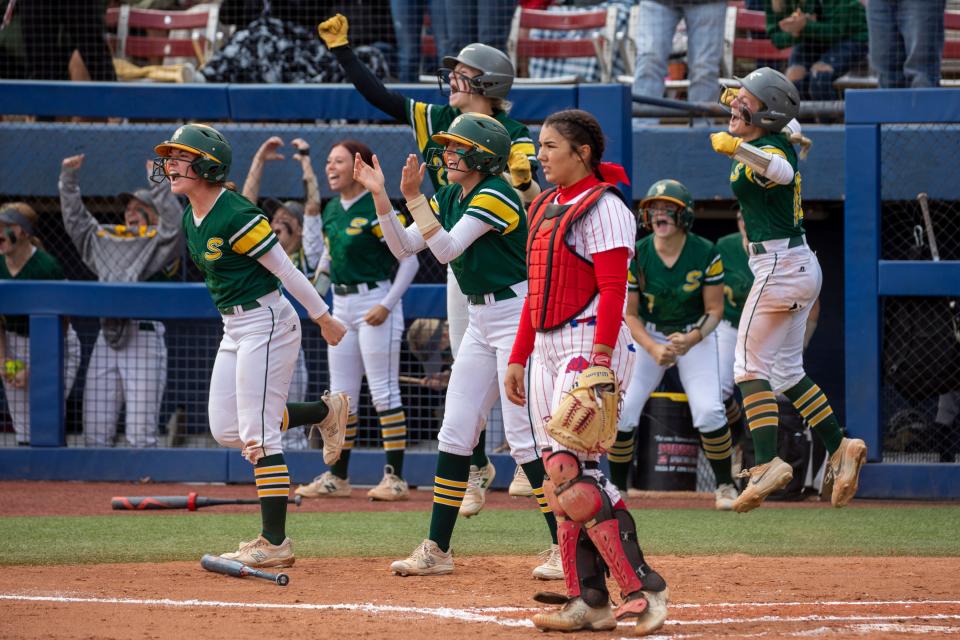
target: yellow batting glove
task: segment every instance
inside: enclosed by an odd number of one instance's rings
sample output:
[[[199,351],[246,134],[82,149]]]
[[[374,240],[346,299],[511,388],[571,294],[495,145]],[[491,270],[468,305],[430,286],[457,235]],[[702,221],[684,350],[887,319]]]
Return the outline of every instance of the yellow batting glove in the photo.
[[[338,12],[335,16],[324,21],[318,25],[318,32],[328,49],[344,46],[348,44],[347,36],[349,27],[347,18]]]
[[[738,96],[738,92],[735,88],[725,87],[719,99],[720,103],[728,107],[732,105],[733,100]]]
[[[736,152],[742,142],[741,138],[735,137],[725,132],[718,132],[710,135],[711,143],[714,151],[718,153],[732,157]]]
[[[517,149],[512,149],[508,158],[508,167],[510,174],[511,183],[515,187],[530,183],[532,179],[532,169],[529,159],[526,154]]]

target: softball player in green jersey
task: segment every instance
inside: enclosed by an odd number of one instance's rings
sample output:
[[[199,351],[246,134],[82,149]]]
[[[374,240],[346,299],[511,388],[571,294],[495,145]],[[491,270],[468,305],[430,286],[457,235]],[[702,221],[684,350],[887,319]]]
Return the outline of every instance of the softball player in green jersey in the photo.
[[[556,543],[556,521],[545,500],[542,487],[544,471],[526,410],[508,401],[502,384],[526,291],[526,216],[517,194],[501,176],[511,143],[506,129],[496,120],[484,114],[463,114],[452,122],[448,131],[436,133],[433,141],[444,145],[443,162],[451,181],[429,201],[419,192],[427,165],[433,162],[432,154],[419,168],[416,156],[410,155],[404,168],[400,188],[415,223],[404,230],[392,209],[376,156],[372,168],[357,155],[355,176],[373,195],[386,242],[396,257],[407,257],[428,247],[440,262],[450,264],[462,290],[469,298],[469,323],[451,374],[440,433],[432,515],[429,535],[406,560],[394,562],[390,568],[399,575],[438,575],[454,571],[450,540],[467,485],[472,452],[480,436],[481,422],[499,397],[502,405],[505,435],[515,462],[524,469],[548,525],[553,544],[545,562],[533,571],[541,579],[563,579]]]
[[[285,404],[302,333],[297,313],[281,292],[281,285],[289,290],[306,309],[328,343],[337,344],[346,332],[342,324],[332,317],[320,295],[284,252],[263,213],[246,198],[225,187],[232,158],[231,146],[218,131],[206,125],[190,124],[178,128],[170,139],[157,146],[153,180],[169,180],[173,193],[189,198],[182,222],[190,257],[204,275],[208,290],[223,318],[223,335],[211,376],[208,412],[213,437],[222,445],[242,449],[242,456],[255,466],[254,475],[261,506],[262,532],[253,541],[242,543],[238,551],[222,555],[257,567],[287,567],[295,561],[292,545],[284,530],[290,478],[281,447],[281,432],[290,426],[314,424],[324,436],[324,460],[331,465],[339,456],[343,442],[348,402],[343,394],[327,395],[319,402]]]
[[[509,104],[506,100],[514,80],[515,70],[509,56],[495,48],[481,43],[474,43],[465,47],[455,56],[444,56],[438,78],[441,92],[449,95],[448,104],[431,104],[417,101],[387,89],[355,55],[348,43],[348,20],[342,15],[338,14],[318,25],[319,34],[343,68],[348,78],[369,103],[395,119],[410,126],[423,159],[431,163],[430,176],[435,192],[449,182],[439,153],[444,147],[433,139],[435,133],[447,130],[458,115],[468,112],[485,114],[498,120],[507,129],[511,142],[506,169],[509,179],[526,207],[541,191],[535,176],[538,165],[535,148],[528,127],[508,116]],[[485,430],[474,453],[467,493],[461,507],[461,515],[477,515],[484,505],[486,490],[494,479],[495,470],[485,455]],[[455,358],[468,323],[467,301],[452,270],[447,268],[447,312],[452,350]],[[511,495],[528,495],[529,487],[518,468],[510,488]]]
[[[722,318],[724,266],[713,242],[691,232],[694,220],[693,200],[685,186],[676,180],[660,180],[652,185],[640,205],[644,227],[652,233],[638,241],[629,274],[626,321],[634,339],[642,348],[635,361],[633,375],[625,396],[616,441],[608,455],[611,479],[624,490],[634,447],[634,438],[642,409],[669,367],[676,365],[689,403],[694,425],[700,433],[703,449],[716,477],[715,505],[718,510],[730,510],[737,495],[731,472],[732,443],[724,412],[721,391],[717,334],[713,332]]]
[[[829,450],[834,483],[832,502],[835,507],[845,506],[857,491],[860,467],[866,462],[866,446],[862,440],[845,438],[825,394],[804,372],[802,353],[807,318],[821,288],[822,274],[817,257],[806,244],[797,154],[782,128],[799,113],[799,96],[793,83],[776,70],[763,67],[741,79],[741,87],[730,105],[731,115],[727,131],[711,134],[712,149],[733,159],[730,176],[732,190],[738,199],[748,239],[749,265],[755,279],[741,314],[735,356],[735,379],[742,393],[744,410],[755,448],[757,466],[749,470],[749,482],[733,506],[737,512],[746,512],[758,507],[769,494],[785,486],[792,478],[792,467],[777,456],[778,411],[774,391],[784,393]]]
[[[312,482],[297,488],[296,494],[306,497],[351,497],[351,488],[348,478],[348,465],[357,430],[358,401],[362,380],[365,374],[372,401],[378,414],[386,460],[385,472],[380,484],[366,493],[371,499],[389,501],[408,500],[410,490],[402,477],[406,435],[406,420],[399,387],[399,358],[404,322],[401,298],[416,274],[419,264],[413,255],[398,262],[384,242],[372,195],[353,178],[354,155],[359,154],[368,162],[372,162],[372,151],[358,141],[346,140],[334,144],[327,158],[326,173],[331,190],[338,194],[323,207],[322,230],[328,249],[319,269],[328,273],[333,286],[335,315],[348,329],[340,344],[328,348],[331,391],[347,393],[351,400],[344,450],[339,461]]]
[[[39,219],[32,207],[22,202],[11,202],[0,206],[0,280],[64,280],[64,274],[60,263],[51,255],[40,248],[34,230]],[[0,371],[8,409],[18,445],[26,446],[30,444],[30,412],[29,383],[31,366],[30,353],[29,316],[0,316]],[[71,391],[81,359],[81,348],[77,334],[69,323],[65,321],[64,342],[64,400]]]

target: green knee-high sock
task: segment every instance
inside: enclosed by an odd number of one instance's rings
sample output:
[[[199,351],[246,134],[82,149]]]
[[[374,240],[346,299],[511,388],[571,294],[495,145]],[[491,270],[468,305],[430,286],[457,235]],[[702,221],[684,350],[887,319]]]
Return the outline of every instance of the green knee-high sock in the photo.
[[[756,465],[765,464],[777,456],[777,445],[779,416],[776,398],[768,381],[764,380],[749,380],[738,384],[743,398],[744,414],[754,445]]]
[[[442,451],[438,453],[433,503],[429,534],[429,539],[435,542],[444,553],[449,549],[450,541],[467,484],[470,462],[470,456],[460,456]]]
[[[273,545],[280,545],[285,539],[285,523],[289,490],[289,472],[282,453],[262,457],[257,463],[254,470],[257,489],[261,507],[262,529],[262,535]]]
[[[293,403],[286,403],[283,425],[284,430],[295,427],[315,424],[320,422],[327,417],[329,410],[325,402],[321,401],[315,402]]]
[[[331,467],[330,471],[339,478],[344,479],[348,479],[348,470],[350,457],[350,453],[354,445],[357,433],[358,418],[357,414],[349,414],[346,426],[344,443],[339,460]]]
[[[719,429],[712,431],[700,433],[702,445],[705,455],[716,477],[716,483],[718,487],[722,484],[733,484],[731,465],[732,457],[732,442],[731,433],[729,427],[725,425]]]
[[[480,431],[478,443],[474,448],[470,460],[470,464],[482,469],[490,462],[486,454],[485,444],[486,440],[486,427]]]
[[[379,420],[386,459],[386,463],[392,467],[395,475],[402,478],[404,455],[406,443],[406,420],[405,413],[402,407],[397,407],[379,413]]]
[[[546,520],[553,544],[557,544],[557,525],[556,518],[546,499],[543,489],[543,483],[545,472],[542,459],[539,457],[532,461],[521,465],[526,476],[530,483],[534,497],[536,497],[538,505]]]
[[[740,442],[743,434],[742,420],[743,416],[742,408],[736,394],[734,394],[724,402],[724,406],[727,423],[732,439],[735,444]]]
[[[831,454],[838,449],[843,437],[843,431],[824,392],[806,375],[799,383],[787,390],[785,394],[811,428],[822,440],[827,449]]]
[[[616,438],[607,455],[610,471],[609,479],[622,491],[627,491],[628,476],[634,453],[636,428],[629,431],[618,431]]]

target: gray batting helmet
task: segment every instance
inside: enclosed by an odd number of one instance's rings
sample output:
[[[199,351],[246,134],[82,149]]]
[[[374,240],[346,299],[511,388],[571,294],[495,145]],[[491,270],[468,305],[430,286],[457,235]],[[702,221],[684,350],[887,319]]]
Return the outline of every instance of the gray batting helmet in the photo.
[[[742,86],[762,102],[763,107],[755,113],[750,114],[750,118],[744,118],[749,124],[753,124],[771,132],[780,132],[787,123],[799,114],[800,100],[799,93],[795,85],[780,72],[768,67],[762,67],[739,79]]]
[[[512,86],[515,75],[513,64],[507,55],[498,49],[482,43],[472,43],[463,48],[457,56],[445,56],[442,61],[443,68],[452,71],[458,63],[480,70],[481,74],[471,80],[470,84],[475,93],[492,98],[506,98]]]

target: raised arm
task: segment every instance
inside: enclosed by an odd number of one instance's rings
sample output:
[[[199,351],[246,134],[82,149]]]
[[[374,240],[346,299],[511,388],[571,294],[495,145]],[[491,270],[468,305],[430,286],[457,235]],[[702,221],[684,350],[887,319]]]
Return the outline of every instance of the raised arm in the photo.
[[[300,162],[305,192],[305,202],[303,234],[302,244],[308,265],[318,265],[323,257],[325,249],[322,223],[318,180],[312,165],[309,145],[301,137],[291,141],[291,145],[298,149],[294,154],[294,159]]]
[[[284,144],[282,139],[277,136],[272,136],[262,143],[253,158],[245,181],[242,190],[242,195],[252,203],[256,203],[259,196],[259,190],[265,163],[269,161],[281,160],[285,157],[281,154],[277,153],[277,149]]]
[[[59,193],[64,226],[86,265],[96,271],[95,255],[96,233],[100,226],[84,205],[79,187],[79,172],[84,160],[84,154],[68,157],[63,160],[59,180]]]
[[[405,108],[406,98],[398,93],[389,91],[377,77],[361,62],[348,44],[348,19],[340,13],[319,24],[318,29],[319,34],[329,50],[334,54],[349,80],[368,102],[397,121],[406,122]]]
[[[377,155],[373,154],[373,166],[366,164],[359,154],[355,154],[354,179],[364,186],[372,195],[376,206],[377,214],[384,240],[393,255],[399,259],[406,258],[412,256],[426,248],[426,243],[416,224],[404,228],[400,222],[385,190],[383,173]]]

